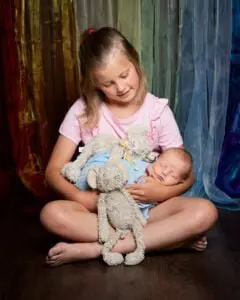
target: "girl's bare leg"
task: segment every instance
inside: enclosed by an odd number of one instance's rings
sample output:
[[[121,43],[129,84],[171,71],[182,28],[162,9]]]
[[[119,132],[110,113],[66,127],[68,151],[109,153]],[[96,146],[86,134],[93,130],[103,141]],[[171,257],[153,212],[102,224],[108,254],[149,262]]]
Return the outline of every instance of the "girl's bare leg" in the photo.
[[[189,241],[183,241],[185,242],[178,244],[180,245],[174,245],[173,248],[169,247],[167,248],[170,249],[174,249],[178,247],[179,247],[196,250],[197,251],[203,251],[206,249],[207,245],[207,239],[205,235],[204,234],[206,233],[202,233],[200,236],[194,237],[196,236],[192,237]],[[162,205],[158,205],[154,210],[151,210],[150,215],[148,221],[149,222],[159,221],[170,216],[170,214],[169,209],[164,206],[164,208]],[[173,214],[177,212],[177,211],[172,210],[171,213]],[[175,207],[176,209],[178,208],[176,207]]]
[[[177,247],[182,243],[190,238],[197,237],[204,233],[213,225],[217,218],[217,210],[211,202],[203,199],[197,199],[180,197],[176,197],[162,203],[151,210],[148,224],[144,229],[144,240],[147,251],[165,249]],[[47,257],[47,263],[54,266],[77,260],[95,258],[100,256],[101,247],[97,241],[97,218],[96,214],[91,213],[78,203],[70,201],[54,201],[46,205],[41,212],[41,221],[48,230],[63,237],[78,242],[73,244],[59,243],[50,250]],[[135,248],[135,243],[132,236],[128,235],[124,240],[119,241],[114,250],[123,253],[132,252]]]

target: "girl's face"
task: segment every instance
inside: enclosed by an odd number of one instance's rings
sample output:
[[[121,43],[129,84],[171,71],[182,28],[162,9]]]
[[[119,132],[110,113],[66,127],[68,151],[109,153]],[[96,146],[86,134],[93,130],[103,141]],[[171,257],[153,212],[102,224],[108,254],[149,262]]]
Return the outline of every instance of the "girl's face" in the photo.
[[[130,62],[127,56],[122,53],[118,50],[114,50],[109,56],[106,63],[103,67],[97,68],[94,72],[97,87],[104,93],[108,101],[119,105],[126,104],[132,102],[137,94],[139,87],[139,77],[136,70],[135,66]]]

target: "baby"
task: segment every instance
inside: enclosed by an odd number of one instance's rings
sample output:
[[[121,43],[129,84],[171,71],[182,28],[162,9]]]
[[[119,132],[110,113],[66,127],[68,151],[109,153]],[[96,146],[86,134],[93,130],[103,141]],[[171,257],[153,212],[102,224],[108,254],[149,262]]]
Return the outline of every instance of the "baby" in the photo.
[[[190,153],[186,150],[182,148],[169,148],[162,153],[156,160],[155,162],[151,164],[147,167],[146,174],[156,179],[160,183],[164,185],[170,186],[175,185],[181,183],[187,179],[192,169],[192,158]]]
[[[148,176],[152,177],[161,184],[169,186],[176,185],[182,182],[187,179],[191,171],[192,167],[192,158],[190,154],[185,149],[181,148],[169,148],[162,153],[154,162],[150,164],[144,161],[140,160],[135,161],[134,165],[127,161],[123,159],[122,162],[128,173],[128,179],[126,184],[140,183],[140,184],[144,183],[144,177]],[[79,178],[75,185],[78,188],[82,190],[88,190],[89,188],[87,181],[87,174],[89,169],[98,166],[102,165],[108,161],[110,153],[104,152],[94,156],[87,161],[82,170]],[[149,210],[158,204],[154,202],[145,202],[139,201],[138,205],[144,217],[148,220],[149,214]]]
[[[179,184],[183,182],[187,179],[191,172],[192,168],[192,158],[190,153],[186,150],[182,148],[169,148],[162,153],[156,160],[156,161],[148,166],[145,173],[145,176],[149,176],[154,178],[156,180],[162,185],[171,186]],[[138,202],[138,205],[144,217],[148,220],[149,214],[149,210],[154,207],[157,203],[146,202]],[[144,183],[144,176],[137,179],[136,183]]]

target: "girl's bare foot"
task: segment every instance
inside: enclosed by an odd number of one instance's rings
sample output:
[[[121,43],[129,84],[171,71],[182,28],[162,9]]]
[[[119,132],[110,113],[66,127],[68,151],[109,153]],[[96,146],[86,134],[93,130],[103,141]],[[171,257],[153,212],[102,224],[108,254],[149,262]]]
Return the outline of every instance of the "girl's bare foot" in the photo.
[[[64,264],[76,261],[85,260],[96,258],[100,256],[100,252],[101,246],[97,243],[68,243],[60,242],[50,249],[46,258],[46,262],[48,266],[55,267]]]
[[[101,246],[97,242],[89,243],[68,243],[60,242],[50,249],[46,258],[46,262],[48,266],[55,267],[60,265],[77,261],[93,259],[99,257],[101,250]],[[207,246],[207,240],[206,236],[204,236],[193,242],[179,246],[185,248],[192,249],[200,252],[205,250]]]

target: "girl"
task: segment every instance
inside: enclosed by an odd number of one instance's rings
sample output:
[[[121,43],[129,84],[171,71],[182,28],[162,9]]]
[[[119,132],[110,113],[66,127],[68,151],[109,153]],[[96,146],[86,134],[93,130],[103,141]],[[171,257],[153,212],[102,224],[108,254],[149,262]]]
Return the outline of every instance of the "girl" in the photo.
[[[49,250],[46,261],[51,267],[79,260],[96,258],[100,256],[101,246],[98,242],[96,206],[98,195],[96,191],[80,191],[61,176],[60,171],[65,163],[70,161],[80,141],[87,142],[92,137],[101,133],[110,133],[120,138],[124,137],[130,126],[144,124],[148,129],[148,134],[153,146],[153,150],[163,151],[172,147],[183,147],[182,139],[176,122],[166,99],[159,99],[146,91],[146,81],[144,73],[140,66],[137,52],[125,37],[114,28],[105,27],[96,31],[90,30],[84,32],[80,47],[81,98],[74,103],[66,115],[60,127],[60,134],[55,146],[46,170],[46,181],[66,200],[59,200],[47,203],[41,212],[41,221],[47,230],[75,243],[59,243]],[[193,184],[194,176],[192,172],[188,179],[182,183],[171,187],[163,185],[149,176],[144,184],[134,184],[126,187],[134,199],[138,201],[144,201],[161,202],[150,211],[147,225],[144,229],[144,240],[147,251],[165,249],[171,249],[187,245],[198,250],[204,250],[207,242],[204,233],[213,225],[217,218],[217,210],[210,201],[203,199],[178,196],[184,193]],[[124,240],[119,241],[114,250],[123,253],[127,253],[134,250],[135,245],[133,237],[129,234]]]

